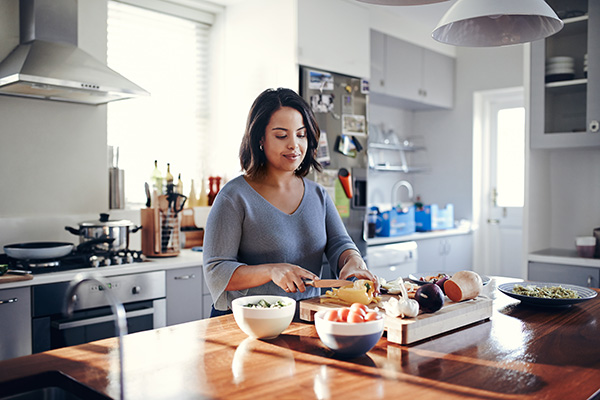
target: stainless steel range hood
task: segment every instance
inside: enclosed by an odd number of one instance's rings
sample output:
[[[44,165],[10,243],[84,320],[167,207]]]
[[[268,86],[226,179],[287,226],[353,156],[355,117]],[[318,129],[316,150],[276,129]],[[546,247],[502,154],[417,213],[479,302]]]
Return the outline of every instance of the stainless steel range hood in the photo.
[[[0,94],[95,105],[103,104],[108,102],[140,96],[148,96],[148,92],[109,68],[103,63],[77,47],[77,0],[20,0],[20,44],[0,64]]]

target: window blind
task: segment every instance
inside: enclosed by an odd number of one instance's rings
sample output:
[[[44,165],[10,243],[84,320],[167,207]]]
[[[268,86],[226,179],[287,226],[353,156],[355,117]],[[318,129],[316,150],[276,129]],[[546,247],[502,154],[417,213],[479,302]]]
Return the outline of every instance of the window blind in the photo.
[[[145,202],[144,182],[151,185],[150,179],[156,159],[163,176],[165,176],[168,162],[176,184],[179,173],[184,183],[184,194],[189,194],[191,178],[198,182],[202,175],[208,123],[208,45],[210,28],[208,24],[114,1],[108,1],[108,14],[107,62],[109,66],[151,93],[152,96],[109,103],[107,107],[108,145],[119,146],[119,167],[125,170],[125,195],[128,206],[134,206]]]

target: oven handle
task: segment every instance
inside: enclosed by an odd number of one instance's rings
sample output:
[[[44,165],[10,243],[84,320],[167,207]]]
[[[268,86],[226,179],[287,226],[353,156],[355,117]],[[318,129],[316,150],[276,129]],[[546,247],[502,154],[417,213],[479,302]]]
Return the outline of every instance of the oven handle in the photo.
[[[86,319],[79,320],[68,322],[52,322],[52,326],[59,330],[63,330],[87,326],[101,323],[110,322],[115,319],[114,315],[108,315]],[[154,307],[126,312],[126,318],[140,317],[146,315],[152,315],[154,312]]]

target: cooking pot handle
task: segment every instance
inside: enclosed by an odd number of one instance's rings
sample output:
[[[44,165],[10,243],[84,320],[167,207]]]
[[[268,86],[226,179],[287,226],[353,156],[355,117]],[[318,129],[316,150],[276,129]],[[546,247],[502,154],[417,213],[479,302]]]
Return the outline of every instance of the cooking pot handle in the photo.
[[[132,228],[131,232],[134,233],[141,229],[142,227],[141,225],[133,228]]]
[[[66,230],[75,235],[79,236],[80,235],[80,231],[81,230],[77,229],[67,226],[65,226],[65,230]]]

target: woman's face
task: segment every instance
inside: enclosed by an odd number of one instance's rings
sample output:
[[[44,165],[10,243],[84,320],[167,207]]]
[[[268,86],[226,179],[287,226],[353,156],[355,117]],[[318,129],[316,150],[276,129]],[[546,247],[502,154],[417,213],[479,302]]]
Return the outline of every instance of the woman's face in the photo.
[[[301,164],[305,156],[308,145],[307,133],[302,116],[298,111],[290,107],[283,107],[273,113],[266,128],[264,137],[261,143],[263,145],[268,167],[283,171],[295,171]]]

